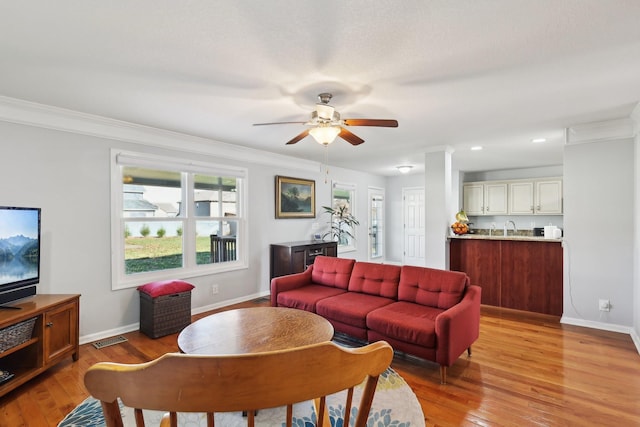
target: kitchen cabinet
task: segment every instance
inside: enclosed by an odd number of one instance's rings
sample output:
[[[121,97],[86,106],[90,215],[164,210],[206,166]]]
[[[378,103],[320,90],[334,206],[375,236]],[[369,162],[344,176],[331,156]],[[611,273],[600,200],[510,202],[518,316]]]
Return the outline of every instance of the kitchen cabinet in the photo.
[[[508,213],[508,204],[507,183],[499,182],[488,182],[484,183],[468,183],[463,185],[463,210],[469,215],[504,215]]]
[[[459,271],[464,271],[471,279],[471,284],[480,286],[482,288],[481,303],[494,306],[501,306],[500,296],[501,292],[500,286],[501,286],[500,252],[496,250],[495,242],[487,240],[479,239],[475,240],[451,240],[450,245],[450,270]]]
[[[563,258],[561,243],[557,242],[538,242],[500,241],[501,261],[501,306],[509,308],[554,315],[561,316],[563,309],[563,268],[562,264]]]
[[[509,213],[513,215],[523,214],[526,215],[530,215],[535,213],[534,196],[534,183],[530,181],[528,182],[513,182],[509,184]]]
[[[554,178],[552,179],[526,181],[514,181],[509,183],[509,214],[516,215],[555,215],[562,214],[562,178]]]
[[[53,295],[39,294],[13,304],[18,310],[0,310],[0,334],[9,330],[16,325],[29,320],[34,321],[33,331],[29,339],[5,350],[0,353],[0,370],[4,370],[14,374],[12,378],[0,385],[0,397],[60,362],[66,357],[71,356],[74,361],[78,361],[79,353],[79,295]]]
[[[563,254],[561,242],[542,239],[535,241],[500,239],[461,239],[451,238],[450,243],[450,270],[466,272],[472,284],[482,287],[482,304],[560,316],[563,310]]]
[[[562,203],[563,199],[562,184],[562,179],[544,180],[535,181],[536,187],[536,214],[542,214],[546,215],[561,214],[563,213],[563,207]]]
[[[484,184],[477,184],[471,183],[469,184],[463,184],[463,209],[467,215],[484,215]]]
[[[313,263],[318,255],[337,257],[337,242],[307,241],[274,244],[271,244],[270,251],[270,278],[302,272]]]

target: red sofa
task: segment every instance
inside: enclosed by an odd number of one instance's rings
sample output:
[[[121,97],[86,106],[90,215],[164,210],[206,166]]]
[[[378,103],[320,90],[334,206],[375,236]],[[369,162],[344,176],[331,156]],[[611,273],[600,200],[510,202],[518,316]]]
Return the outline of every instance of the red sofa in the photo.
[[[446,383],[447,368],[466,350],[471,354],[471,345],[479,337],[481,287],[471,285],[465,273],[412,266],[403,266],[358,262],[352,259],[318,256],[313,264],[305,272],[273,278],[271,282],[271,305],[301,309],[316,313],[329,320],[337,331],[368,342],[384,340],[390,343],[396,350],[436,362],[440,365],[441,382]]]

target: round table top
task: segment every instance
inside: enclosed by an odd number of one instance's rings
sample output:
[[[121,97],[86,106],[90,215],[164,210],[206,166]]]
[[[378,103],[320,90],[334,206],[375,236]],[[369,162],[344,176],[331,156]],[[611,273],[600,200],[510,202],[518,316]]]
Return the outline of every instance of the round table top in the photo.
[[[198,320],[182,330],[178,337],[178,347],[183,353],[209,355],[237,354],[254,353],[287,349],[329,341],[333,338],[334,330],[330,322],[316,314],[303,310],[279,307],[256,307],[230,310],[216,313]]]

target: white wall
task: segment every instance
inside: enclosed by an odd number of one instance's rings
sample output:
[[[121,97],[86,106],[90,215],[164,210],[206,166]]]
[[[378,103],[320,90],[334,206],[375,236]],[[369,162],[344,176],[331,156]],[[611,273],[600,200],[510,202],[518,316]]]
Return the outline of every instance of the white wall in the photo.
[[[217,157],[214,153],[223,145],[208,140],[201,148],[213,154],[189,150],[181,151],[152,147],[154,137],[163,140],[163,134],[139,136],[142,144],[126,142],[115,136],[111,139],[0,121],[0,189],[0,205],[34,206],[42,208],[42,277],[38,293],[82,293],[80,311],[80,333],[84,342],[137,328],[139,319],[139,296],[135,289],[111,291],[110,250],[110,149],[116,148],[248,167],[249,185],[248,225],[250,246],[249,269],[187,279],[197,286],[192,293],[193,313],[232,302],[268,294],[269,284],[269,244],[277,242],[310,240],[314,222],[324,229],[329,218],[321,214],[314,219],[275,219],[274,183],[276,174],[316,180],[316,208],[319,213],[322,205],[331,205],[330,181],[325,184],[320,168],[302,168],[283,155],[280,160],[265,152],[263,164],[255,160],[249,162]],[[330,179],[357,184],[356,210],[361,223],[356,232],[358,250],[341,255],[362,260],[367,260],[367,190],[370,185],[384,187],[384,177],[332,167]],[[191,137],[170,134],[170,138],[177,147],[193,145]],[[219,294],[214,296],[209,292],[213,283],[219,284]]]
[[[633,302],[634,318],[632,334],[631,335],[638,350],[640,353],[640,224],[640,135],[635,135],[634,148],[635,152],[634,158],[635,162],[634,175],[634,198],[635,202],[634,207],[634,230],[635,228],[634,236],[635,248],[633,260],[634,262],[634,289]],[[635,108],[636,123],[640,122],[640,107]]]
[[[633,139],[623,139],[569,145],[565,147],[564,158],[564,237],[563,242],[565,258],[564,299],[564,309],[563,322],[622,329],[633,325],[634,261],[634,194],[632,190],[634,179],[634,148]],[[600,312],[598,306],[598,299],[611,299],[611,312]]]

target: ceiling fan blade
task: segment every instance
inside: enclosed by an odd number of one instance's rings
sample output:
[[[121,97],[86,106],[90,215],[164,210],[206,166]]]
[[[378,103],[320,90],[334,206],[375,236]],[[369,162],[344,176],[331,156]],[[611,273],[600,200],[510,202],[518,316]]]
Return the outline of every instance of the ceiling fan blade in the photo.
[[[286,143],[286,145],[289,145],[294,144],[303,139],[307,136],[309,135],[309,129],[307,129]]]
[[[280,122],[260,123],[256,123],[252,125],[254,126],[275,125],[280,124],[304,124],[307,122],[303,121],[288,121],[286,122]]]
[[[388,127],[398,127],[398,123],[397,120],[372,119],[371,119],[344,119],[344,124],[348,126],[367,126]]]
[[[341,130],[338,136],[342,138],[351,144],[355,146],[361,144],[365,141],[348,130],[344,128],[340,128]]]

